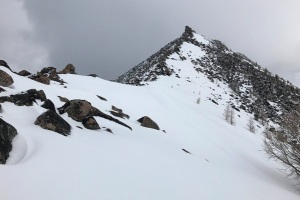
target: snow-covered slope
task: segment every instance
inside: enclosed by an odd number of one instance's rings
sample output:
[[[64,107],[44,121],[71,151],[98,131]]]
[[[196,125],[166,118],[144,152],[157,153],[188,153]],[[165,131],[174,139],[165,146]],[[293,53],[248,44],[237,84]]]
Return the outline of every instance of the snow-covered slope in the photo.
[[[122,108],[131,118],[119,120],[132,127],[132,131],[122,126],[102,118],[96,118],[102,129],[98,130],[86,130],[82,124],[71,119],[66,113],[61,115],[72,127],[71,134],[66,137],[52,131],[45,130],[34,124],[36,118],[46,110],[39,106],[43,103],[39,101],[32,106],[16,106],[8,101],[2,104],[1,118],[11,124],[19,131],[13,142],[13,147],[6,165],[0,165],[0,200],[80,200],[84,199],[91,200],[148,200],[170,200],[222,200],[226,199],[237,200],[263,200],[267,199],[278,200],[286,199],[293,200],[300,198],[292,181],[285,178],[284,174],[279,170],[282,166],[268,159],[262,149],[263,139],[260,128],[255,135],[245,128],[250,115],[243,111],[236,112],[236,125],[232,126],[225,121],[223,115],[224,109],[228,101],[233,101],[229,87],[221,82],[213,83],[202,73],[195,73],[191,62],[182,62],[177,66],[177,57],[168,60],[168,64],[174,66],[174,71],[180,75],[180,79],[175,76],[162,76],[156,81],[141,87],[121,84],[87,76],[66,74],[59,76],[66,82],[65,86],[52,81],[50,85],[45,85],[12,73],[8,69],[0,68],[13,76],[14,84],[6,89],[0,96],[15,94],[33,88],[44,91],[48,99],[51,99],[57,108],[63,105],[57,96],[62,96],[70,99],[84,99],[108,115],[112,105]],[[143,127],[136,121],[143,116],[149,116],[158,124],[161,130],[156,130]],[[109,127],[114,133],[105,132],[103,127]],[[96,95],[104,96],[108,101],[101,101]],[[218,105],[210,100],[213,96]],[[200,97],[200,104],[195,103]],[[192,48],[187,43],[187,49]]]

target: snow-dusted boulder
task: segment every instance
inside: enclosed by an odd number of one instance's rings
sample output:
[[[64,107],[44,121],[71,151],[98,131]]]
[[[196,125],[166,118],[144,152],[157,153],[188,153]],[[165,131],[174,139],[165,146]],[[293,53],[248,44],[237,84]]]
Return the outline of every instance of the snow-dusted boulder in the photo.
[[[39,126],[44,129],[53,131],[61,134],[65,136],[69,135],[71,130],[71,126],[60,116],[55,112],[51,110],[49,110],[39,116],[36,120],[34,124]]]
[[[0,118],[0,164],[5,164],[8,157],[9,157],[9,153],[12,149],[12,142],[13,138],[17,135],[17,130],[11,125]]]
[[[160,130],[159,127],[156,122],[155,122],[149,117],[145,116],[141,118],[137,121],[141,123],[141,126],[154,129],[159,130]]]

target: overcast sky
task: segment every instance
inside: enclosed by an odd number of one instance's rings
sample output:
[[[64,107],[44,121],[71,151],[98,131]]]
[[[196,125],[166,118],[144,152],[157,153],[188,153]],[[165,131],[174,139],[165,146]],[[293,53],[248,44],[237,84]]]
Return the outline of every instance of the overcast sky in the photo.
[[[178,37],[183,33],[185,25],[189,25],[198,33],[212,39],[220,40],[233,50],[242,53],[262,66],[300,86],[300,0],[153,0],[149,1],[139,0],[0,0],[1,9],[0,14],[0,59],[6,60],[14,70],[26,69],[32,72],[47,66],[53,66],[60,69],[70,63],[74,64],[79,74],[97,73],[103,79],[114,79],[147,58],[168,43]]]

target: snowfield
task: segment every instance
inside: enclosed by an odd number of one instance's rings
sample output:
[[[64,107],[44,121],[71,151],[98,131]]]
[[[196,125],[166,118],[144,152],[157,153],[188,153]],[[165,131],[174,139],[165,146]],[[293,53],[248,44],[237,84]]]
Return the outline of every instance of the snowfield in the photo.
[[[94,106],[107,114],[112,105],[122,109],[131,119],[118,119],[132,127],[132,131],[111,121],[95,117],[102,129],[95,131],[85,129],[82,124],[71,119],[66,113],[61,116],[72,126],[71,135],[66,137],[54,132],[45,130],[33,124],[36,118],[47,110],[39,106],[43,103],[38,101],[36,105],[29,107],[19,107],[7,102],[2,104],[3,110],[0,116],[19,131],[13,142],[13,149],[6,165],[0,165],[0,200],[163,200],[284,200],[299,200],[296,183],[284,176],[282,165],[268,159],[263,149],[263,127],[257,127],[256,135],[245,129],[250,115],[242,111],[235,113],[236,126],[232,126],[225,121],[223,114],[228,101],[235,102],[230,95],[230,88],[221,82],[213,83],[204,75],[195,71],[192,64],[188,60],[178,65],[174,54],[167,64],[180,74],[181,78],[172,77],[161,77],[156,81],[139,87],[121,84],[87,76],[73,75],[59,75],[68,84],[62,85],[52,81],[50,85],[44,85],[1,68],[11,75],[15,82],[7,91],[0,94],[2,96],[19,93],[33,88],[44,91],[48,99],[51,99],[57,108],[65,104],[56,96],[61,96],[71,99],[83,99],[89,101]],[[137,120],[144,116],[149,116],[160,126],[160,131],[142,127]],[[111,128],[113,134],[105,131],[103,127]],[[104,97],[109,101],[102,101],[96,95]],[[210,98],[215,100],[218,104],[213,103]],[[200,104],[196,103],[200,97]]]

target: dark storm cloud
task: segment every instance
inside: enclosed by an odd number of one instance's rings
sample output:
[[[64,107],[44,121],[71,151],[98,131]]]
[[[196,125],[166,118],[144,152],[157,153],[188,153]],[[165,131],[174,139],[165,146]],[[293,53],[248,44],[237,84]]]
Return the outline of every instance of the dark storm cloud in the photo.
[[[269,70],[295,82],[298,72],[300,37],[300,15],[298,11],[300,7],[300,2],[295,0],[206,0],[192,0],[188,1],[160,0],[145,1],[139,0],[55,0],[48,1],[44,0],[24,0],[24,8],[35,31],[35,38],[34,43],[46,48],[49,58],[50,64],[60,69],[69,63],[73,63],[81,74],[96,73],[101,77],[108,79],[113,79],[145,59],[169,42],[181,35],[185,25],[189,25],[199,33],[213,39],[219,39],[235,51],[239,51]]]

